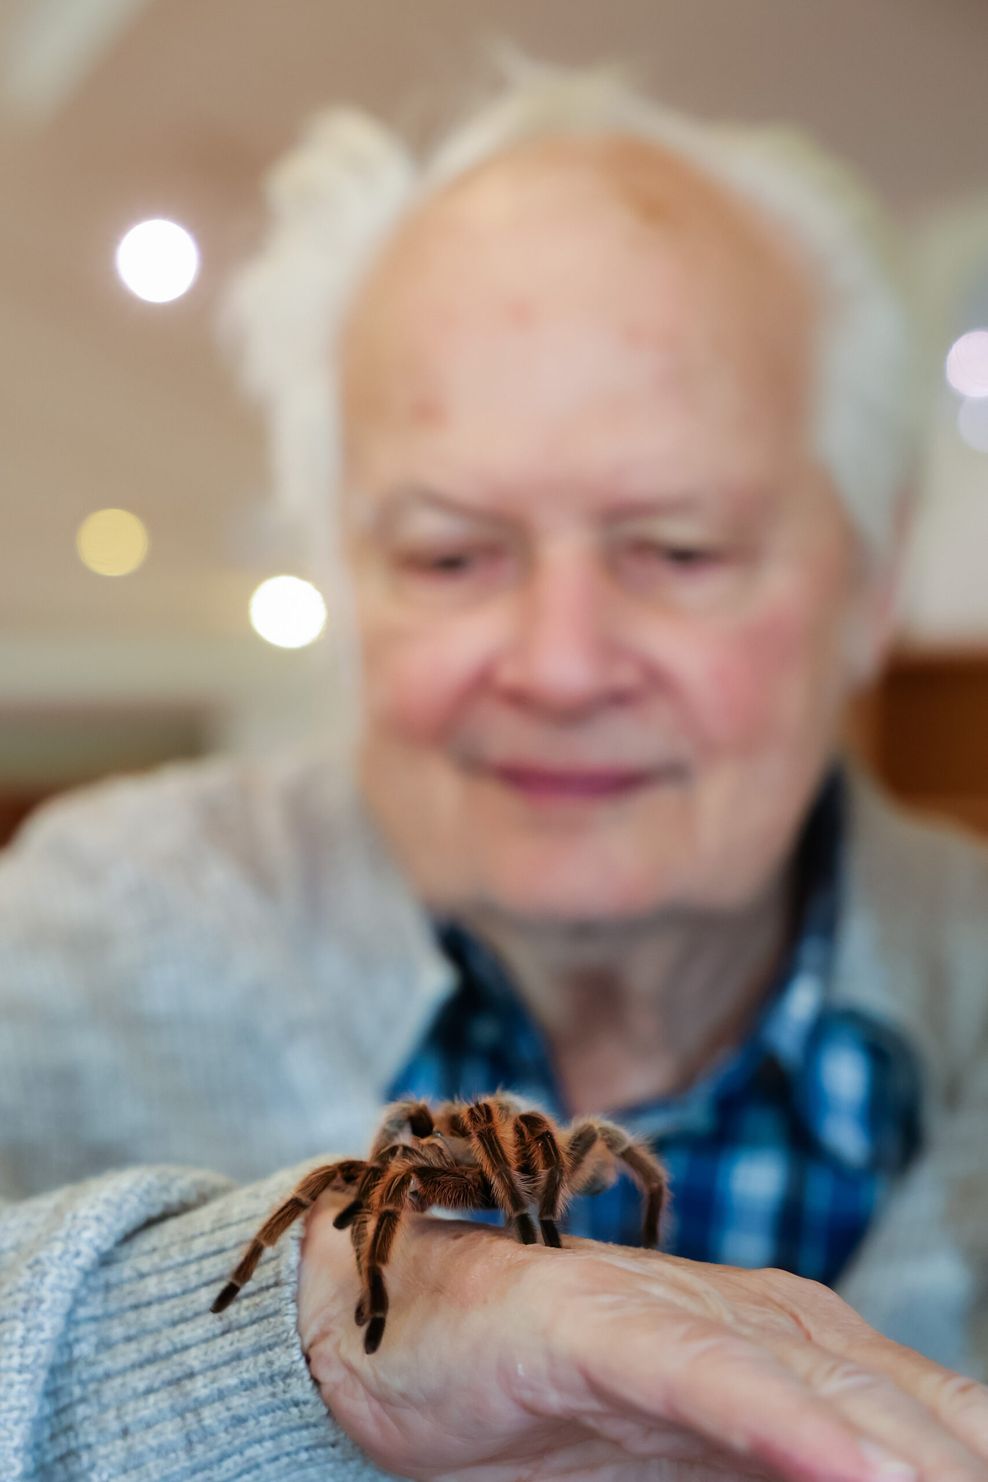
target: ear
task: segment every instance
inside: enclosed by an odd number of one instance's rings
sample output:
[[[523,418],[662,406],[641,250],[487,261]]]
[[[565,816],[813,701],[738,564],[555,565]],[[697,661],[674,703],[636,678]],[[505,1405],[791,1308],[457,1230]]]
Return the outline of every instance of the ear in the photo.
[[[897,499],[886,544],[883,550],[862,549],[856,575],[856,586],[849,617],[848,648],[850,685],[852,693],[867,687],[875,680],[885,663],[897,632],[907,552],[912,531],[915,506],[914,491],[910,488],[903,491]]]

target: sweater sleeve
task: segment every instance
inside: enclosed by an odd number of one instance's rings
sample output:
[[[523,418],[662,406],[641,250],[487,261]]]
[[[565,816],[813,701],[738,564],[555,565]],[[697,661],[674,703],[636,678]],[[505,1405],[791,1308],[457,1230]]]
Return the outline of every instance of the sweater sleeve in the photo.
[[[158,1165],[111,1173],[0,1208],[0,1475],[8,1482],[118,1482],[231,1482],[234,1477],[270,1482],[316,1477],[332,1482],[382,1477],[329,1416],[307,1369],[297,1334],[295,1301],[300,1222],[263,1259],[251,1283],[224,1314],[212,1315],[209,1305],[266,1213],[298,1181],[302,1167],[242,1188],[210,1172]]]
[[[239,1180],[160,1153],[157,1122],[173,1114],[187,1127],[222,1104],[238,1038],[209,1040],[199,1080],[184,1074],[200,1025],[188,1012],[197,994],[219,995],[232,1024],[251,1020],[252,1004],[232,992],[227,949],[241,931],[241,959],[255,956],[249,913],[225,860],[229,842],[205,807],[216,790],[207,771],[191,770],[87,791],[47,808],[0,858],[0,1477],[5,1482],[204,1482],[372,1479],[381,1476],[331,1418],[308,1371],[295,1325],[300,1222],[282,1237],[229,1310],[214,1316],[209,1306],[264,1218],[317,1158],[258,1181]],[[253,1061],[238,1070],[249,1088]],[[182,1073],[167,1081],[173,1056]]]
[[[891,1338],[965,1374],[985,1381],[988,1371],[988,1089],[988,851],[960,835],[896,818],[888,846],[875,856],[867,893],[883,905],[875,920],[883,926],[866,957],[876,981],[887,975],[894,991],[909,982],[920,985],[914,1032],[926,1058],[925,1148],[895,1188],[840,1284],[841,1293],[870,1323]]]
[[[927,1147],[902,1182],[840,1284],[840,1292],[865,1319],[889,1337],[971,1377],[988,1381],[988,1162],[984,1153],[988,1130],[988,1043],[972,1040],[973,1062],[961,1088],[938,1116]]]

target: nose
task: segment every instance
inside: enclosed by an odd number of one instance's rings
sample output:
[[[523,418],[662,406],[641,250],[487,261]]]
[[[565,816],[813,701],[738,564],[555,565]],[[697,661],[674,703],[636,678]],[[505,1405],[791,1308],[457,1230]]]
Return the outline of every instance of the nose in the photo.
[[[562,718],[574,717],[632,698],[641,682],[640,666],[632,650],[622,642],[615,615],[615,597],[589,552],[564,547],[541,556],[516,594],[513,620],[495,668],[495,681],[504,699]]]

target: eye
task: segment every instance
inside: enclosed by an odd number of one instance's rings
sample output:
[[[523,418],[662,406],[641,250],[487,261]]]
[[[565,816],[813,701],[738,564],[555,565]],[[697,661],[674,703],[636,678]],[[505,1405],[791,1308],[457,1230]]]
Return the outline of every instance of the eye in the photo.
[[[400,557],[400,565],[405,569],[415,574],[438,577],[455,577],[466,574],[476,569],[488,559],[492,553],[476,550],[408,553]]]
[[[483,553],[477,552],[457,552],[442,554],[426,560],[422,563],[425,569],[437,574],[448,575],[455,575],[464,573],[476,567],[483,559]]]
[[[723,553],[715,549],[698,546],[668,544],[646,539],[634,539],[625,546],[626,554],[636,561],[658,564],[683,570],[694,570],[705,569],[720,564],[724,558]]]
[[[665,559],[675,566],[686,567],[694,567],[712,562],[717,559],[715,553],[695,548],[688,548],[668,547],[663,552]]]

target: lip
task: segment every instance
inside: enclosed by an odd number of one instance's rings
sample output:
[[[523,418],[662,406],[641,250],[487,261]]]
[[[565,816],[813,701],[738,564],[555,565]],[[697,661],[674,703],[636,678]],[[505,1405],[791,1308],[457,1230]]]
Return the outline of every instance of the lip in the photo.
[[[671,774],[672,768],[628,769],[549,769],[522,763],[509,763],[490,767],[488,772],[500,781],[531,800],[585,801],[602,800],[626,796]]]

